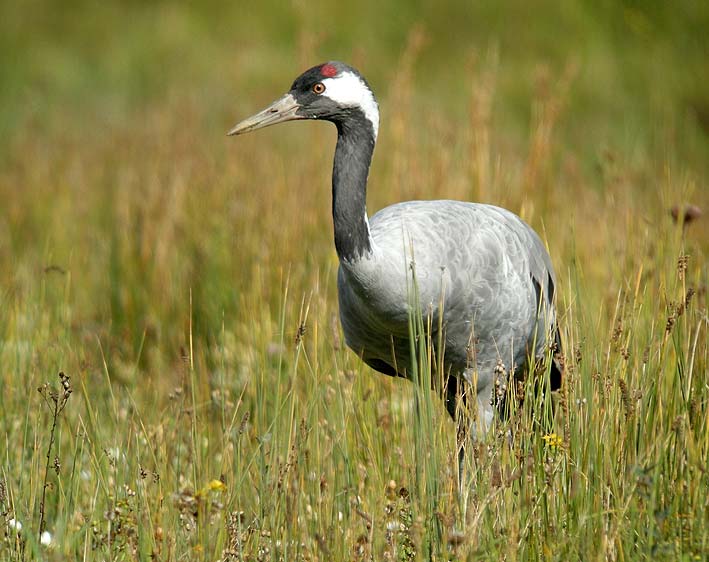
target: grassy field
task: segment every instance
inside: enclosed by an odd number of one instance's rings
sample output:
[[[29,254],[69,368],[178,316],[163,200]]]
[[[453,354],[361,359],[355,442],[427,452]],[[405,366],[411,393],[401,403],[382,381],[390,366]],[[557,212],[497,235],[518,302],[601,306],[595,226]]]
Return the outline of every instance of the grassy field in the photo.
[[[661,2],[358,2],[336,8],[325,2],[4,2],[0,15],[0,560],[397,560],[707,560],[709,554],[709,362],[707,300],[709,240],[709,3],[696,1]],[[343,59],[362,69],[379,98],[383,123],[370,177],[369,211],[406,198],[451,198],[491,202],[514,210],[543,234],[556,267],[567,375],[559,396],[531,399],[469,451],[459,484],[455,427],[432,392],[371,372],[344,346],[338,322],[329,187],[335,128],[321,123],[293,123],[234,140],[224,135],[233,124],[279,96],[303,69],[328,59]],[[702,208],[705,216],[686,224],[672,220],[670,209],[687,204]],[[550,413],[553,423],[542,431],[532,421]]]

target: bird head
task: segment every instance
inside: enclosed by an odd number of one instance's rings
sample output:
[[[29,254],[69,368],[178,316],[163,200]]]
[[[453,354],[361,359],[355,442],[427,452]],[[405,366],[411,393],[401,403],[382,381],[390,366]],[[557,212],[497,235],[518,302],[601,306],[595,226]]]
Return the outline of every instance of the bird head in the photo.
[[[332,61],[308,69],[295,80],[287,93],[263,110],[242,121],[229,131],[227,135],[237,135],[286,121],[304,119],[316,119],[325,120],[340,124],[352,119],[363,119],[371,128],[375,139],[378,131],[379,117],[378,106],[373,94],[367,83],[357,70],[341,62]]]

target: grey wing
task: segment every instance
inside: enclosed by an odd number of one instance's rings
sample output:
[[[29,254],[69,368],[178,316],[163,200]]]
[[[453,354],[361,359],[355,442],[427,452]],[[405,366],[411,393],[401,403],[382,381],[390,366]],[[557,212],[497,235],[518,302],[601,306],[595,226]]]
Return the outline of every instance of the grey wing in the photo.
[[[448,269],[450,286],[445,291],[446,296],[443,313],[446,327],[446,353],[451,354],[450,361],[459,367],[474,365],[481,376],[487,377],[499,360],[508,368],[521,366],[530,352],[538,356],[545,348],[549,326],[554,323],[553,295],[554,287],[554,275],[548,254],[537,234],[518,217],[508,211],[492,206],[447,202],[446,215],[449,219],[444,228],[439,227],[435,236],[448,245],[444,267]],[[451,239],[457,242],[450,247]]]

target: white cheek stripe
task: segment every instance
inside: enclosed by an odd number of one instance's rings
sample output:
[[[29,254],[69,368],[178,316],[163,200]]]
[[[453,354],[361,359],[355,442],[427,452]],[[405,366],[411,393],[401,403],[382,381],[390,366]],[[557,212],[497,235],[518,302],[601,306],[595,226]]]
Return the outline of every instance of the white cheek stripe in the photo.
[[[365,116],[372,123],[375,141],[377,137],[379,124],[379,116],[378,105],[371,91],[361,79],[356,74],[347,71],[334,78],[327,78],[321,81],[326,88],[322,95],[328,97],[339,104],[348,107],[357,107],[361,109]]]

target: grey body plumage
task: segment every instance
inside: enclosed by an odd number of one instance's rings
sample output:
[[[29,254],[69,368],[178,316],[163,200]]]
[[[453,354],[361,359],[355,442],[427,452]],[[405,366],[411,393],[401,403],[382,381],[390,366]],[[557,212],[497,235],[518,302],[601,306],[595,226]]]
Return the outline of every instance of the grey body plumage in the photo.
[[[388,375],[409,376],[412,368],[409,347],[409,320],[414,274],[421,312],[432,316],[432,342],[445,341],[445,373],[454,384],[464,380],[474,385],[481,428],[486,430],[493,418],[492,396],[495,366],[502,364],[508,372],[525,368],[529,358],[541,358],[553,343],[558,344],[554,303],[555,278],[549,255],[536,233],[516,215],[496,206],[447,200],[402,202],[382,209],[368,219],[365,211],[367,178],[378,131],[378,107],[369,87],[356,70],[342,63],[332,62],[312,68],[296,79],[289,93],[266,109],[236,126],[229,134],[237,134],[291,119],[322,119],[334,122],[339,132],[333,167],[332,199],[335,244],[340,261],[338,280],[340,317],[347,344],[371,367]],[[445,403],[453,416],[454,401],[450,392]]]
[[[364,361],[381,370],[382,362],[400,374],[410,373],[409,330],[410,297],[414,273],[419,297],[419,310],[432,316],[432,342],[438,342],[438,325],[444,329],[446,370],[455,376],[462,376],[470,383],[475,382],[481,421],[487,426],[492,419],[493,372],[499,361],[508,370],[524,366],[529,355],[540,357],[546,352],[550,330],[555,321],[552,296],[555,280],[548,254],[536,233],[516,215],[495,206],[444,200],[440,201],[411,201],[390,206],[376,213],[370,220],[372,251],[356,261],[341,263],[338,275],[338,287],[341,321],[348,345],[362,356]]]

